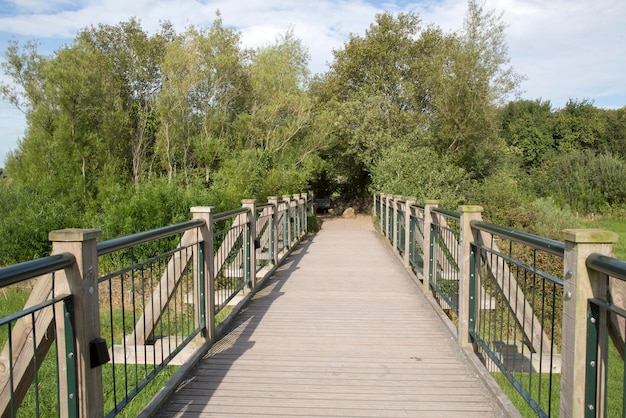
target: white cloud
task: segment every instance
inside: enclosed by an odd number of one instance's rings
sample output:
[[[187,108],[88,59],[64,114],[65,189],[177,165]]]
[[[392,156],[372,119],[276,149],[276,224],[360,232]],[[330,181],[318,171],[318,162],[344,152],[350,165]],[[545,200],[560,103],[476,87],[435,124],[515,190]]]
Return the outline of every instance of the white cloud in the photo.
[[[417,1],[395,0],[370,1],[358,0],[313,0],[309,1],[277,0],[159,0],[9,0],[6,7],[0,6],[0,45],[12,35],[22,39],[38,39],[44,42],[49,38],[56,38],[49,42],[67,43],[84,27],[101,23],[113,25],[136,16],[147,31],[155,32],[163,20],[170,20],[178,32],[190,25],[207,26],[214,20],[216,10],[220,10],[224,23],[241,31],[244,47],[255,47],[274,41],[277,35],[292,27],[311,54],[311,72],[325,72],[327,63],[333,59],[332,50],[341,48],[350,33],[363,34],[377,14],[384,10],[417,12],[425,24],[432,23],[447,31],[460,29],[465,15],[467,0],[421,0]],[[503,19],[508,24],[507,39],[511,63],[519,73],[528,75],[523,87],[526,98],[550,100],[555,107],[563,106],[568,98],[589,98],[596,101],[596,105],[620,107],[626,104],[626,2],[622,0],[486,0],[485,7],[503,12]],[[7,105],[0,106],[0,165],[8,149],[23,132],[23,119],[7,113]]]

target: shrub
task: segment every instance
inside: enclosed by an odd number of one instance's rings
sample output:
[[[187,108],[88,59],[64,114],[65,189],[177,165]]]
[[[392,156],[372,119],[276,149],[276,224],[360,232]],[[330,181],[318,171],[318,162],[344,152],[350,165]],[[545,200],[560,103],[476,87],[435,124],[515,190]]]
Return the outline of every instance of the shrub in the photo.
[[[580,226],[580,222],[567,206],[562,208],[558,206],[552,198],[541,198],[534,201],[531,206],[532,217],[533,221],[529,228],[528,232],[548,238],[561,240],[561,231],[568,228],[576,228]]]
[[[383,150],[381,158],[374,164],[371,171],[372,181],[372,186],[376,191],[415,197],[419,203],[427,199],[439,199],[442,206],[454,207],[461,201],[469,183],[469,179],[466,172],[461,168],[455,165],[447,158],[438,154],[430,148],[426,147],[412,148],[400,145]]]
[[[321,226],[320,222],[316,215],[308,212],[307,217],[307,234],[313,234],[319,231],[319,230]]]
[[[524,188],[519,182],[519,177],[509,170],[502,169],[488,177],[484,179],[482,183],[475,185],[470,202],[484,207],[483,217],[486,221],[503,226],[518,229],[526,229],[531,221],[529,205],[531,200]]]
[[[0,266],[18,263],[50,255],[51,249],[51,244],[48,239],[49,232],[54,230],[81,226],[82,217],[76,209],[69,207],[54,199],[34,192],[9,181],[0,181],[0,243]]]
[[[616,207],[626,204],[626,190],[623,186],[626,182],[626,162],[607,154],[597,155],[590,151],[572,151],[561,156],[556,160],[543,167],[536,183],[538,194],[544,197],[552,196],[557,204],[570,206],[573,210],[584,214],[593,213],[608,213]]]

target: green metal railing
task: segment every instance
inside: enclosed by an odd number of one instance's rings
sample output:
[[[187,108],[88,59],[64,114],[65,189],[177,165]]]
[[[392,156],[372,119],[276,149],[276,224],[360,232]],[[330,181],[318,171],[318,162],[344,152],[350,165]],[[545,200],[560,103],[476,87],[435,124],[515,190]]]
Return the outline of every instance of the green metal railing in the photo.
[[[431,223],[430,240],[429,281],[434,296],[444,309],[451,309],[457,316],[459,307],[459,266],[458,262],[460,254],[459,240],[460,228],[460,213],[434,208],[433,213],[433,222]]]
[[[405,219],[406,215],[404,209],[404,205],[400,202],[398,202],[396,208],[396,230],[398,235],[396,241],[396,247],[399,253],[399,254],[403,255],[405,251],[406,224]]]
[[[4,378],[0,387],[0,406],[3,416],[12,417],[20,415],[37,417],[50,415],[76,417],[79,410],[74,396],[77,392],[75,375],[76,359],[74,355],[73,299],[64,281],[57,278],[58,273],[71,266],[76,262],[72,254],[62,254],[18,264],[0,269],[0,287],[5,297],[0,309],[0,343],[3,348],[0,357]],[[43,303],[29,303],[25,300],[31,288],[49,295]],[[25,303],[26,307],[22,309],[13,308],[15,303]],[[7,300],[7,294],[11,295],[12,301]],[[66,373],[61,372],[62,368],[66,368]]]
[[[387,207],[387,215],[388,235],[387,239],[388,237],[389,242],[393,245],[395,237],[394,234],[394,223],[395,209],[392,205]]]
[[[560,370],[561,330],[563,303],[563,281],[558,277],[563,271],[564,243],[478,221],[471,221],[471,228],[481,234],[481,239],[472,244],[470,287],[470,334],[492,371],[499,370],[508,379],[538,416],[552,416],[558,413]]]
[[[589,300],[589,307],[587,329],[587,349],[585,391],[585,417],[603,416],[607,417],[622,416],[626,415],[626,372],[623,358],[610,342],[608,328],[613,326],[616,332],[624,336],[624,324],[626,320],[626,311],[614,305],[610,298],[606,300],[595,298]],[[598,254],[591,254],[586,260],[587,268],[601,275],[605,284],[611,280],[626,281],[626,262],[610,257]],[[617,341],[623,353],[623,341]]]
[[[178,224],[104,242],[97,244],[100,268],[110,271],[99,278],[101,333],[110,348],[110,362],[102,365],[103,385],[105,396],[105,416],[115,416],[161,372],[165,370],[174,359],[191,341],[202,333],[205,325],[205,296],[204,281],[198,278],[204,277],[204,257],[199,229],[204,223],[201,219]]]
[[[249,260],[249,224],[247,220],[248,211],[244,208],[218,214],[214,218],[214,235],[215,295],[214,313],[218,314],[250,282],[247,273],[250,269]]]
[[[387,235],[388,215],[388,206],[384,203],[386,202],[381,202],[382,207],[380,213],[381,220],[382,226],[382,231],[383,235]],[[379,199],[382,201],[382,198]]]
[[[93,340],[96,357],[91,353],[91,365],[101,371],[102,394],[77,386],[79,371],[91,368],[89,364],[77,364],[85,355],[82,351],[80,360],[76,354],[78,334],[75,330],[76,314],[75,297],[70,290],[82,290],[75,284],[85,278],[76,276],[77,262],[73,254],[61,254],[0,269],[0,287],[23,310],[6,303],[0,306],[0,344],[4,346],[0,359],[0,366],[6,366],[7,376],[0,375],[0,415],[8,417],[21,416],[85,416],[95,411],[80,410],[81,397],[96,396],[93,405],[103,405],[103,416],[116,416],[149,385],[163,385],[155,382],[158,376],[168,377],[189,357],[213,338],[213,317],[224,309],[233,298],[247,286],[254,290],[259,267],[277,263],[305,232],[308,202],[301,198],[291,212],[287,201],[256,206],[252,201],[245,207],[213,215],[211,208],[198,208],[193,220],[98,243],[94,242],[100,231],[84,230],[81,252],[91,247],[96,265],[83,265],[87,272],[98,271],[101,277],[92,276],[98,292],[90,291],[99,302],[85,308],[99,320],[101,338]],[[100,380],[98,373],[86,378]]]
[[[424,271],[424,229],[425,225],[424,210],[424,206],[412,205],[409,209],[410,220],[409,229],[409,260],[411,267],[423,277]]]
[[[276,235],[278,240],[278,251],[281,252],[289,249],[290,245],[288,235],[289,228],[288,209],[288,205],[284,202],[279,202],[277,211],[278,211],[276,215],[278,219],[277,223],[278,227],[278,230]]]
[[[275,256],[274,241],[275,216],[274,205],[270,204],[265,204],[257,206],[256,227],[257,242],[255,243],[256,255],[256,268],[255,270],[257,273],[273,263],[274,257]]]
[[[626,312],[623,301],[626,262],[608,256],[616,234],[595,230],[565,230],[566,243],[480,221],[481,208],[477,206],[461,206],[458,213],[436,208],[436,201],[430,201],[428,209],[404,203],[397,195],[392,198],[375,198],[376,212],[381,214],[382,232],[390,242],[393,249],[400,253],[401,244],[390,236],[394,229],[400,232],[399,225],[389,229],[390,214],[395,210],[410,212],[408,231],[409,254],[401,254],[404,262],[412,267],[418,276],[427,277],[429,286],[423,286],[424,292],[431,293],[456,323],[458,342],[464,347],[472,347],[501,385],[508,382],[517,390],[530,409],[528,414],[544,417],[557,415],[599,417],[626,416],[624,357],[626,328]],[[429,257],[420,270],[415,252],[420,250]],[[605,252],[581,259],[580,254],[588,254],[590,249]],[[580,260],[587,264],[581,268]]]

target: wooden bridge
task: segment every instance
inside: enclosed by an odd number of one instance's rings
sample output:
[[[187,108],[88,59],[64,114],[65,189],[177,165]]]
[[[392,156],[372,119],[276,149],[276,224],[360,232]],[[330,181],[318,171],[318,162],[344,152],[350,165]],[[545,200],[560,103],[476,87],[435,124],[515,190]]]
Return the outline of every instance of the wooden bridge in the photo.
[[[192,220],[97,243],[101,231],[70,229],[50,232],[53,255],[0,269],[0,289],[33,288],[23,308],[0,317],[0,417],[25,416],[112,417],[122,412],[146,390],[157,394],[142,411],[141,416],[412,416],[520,416],[492,378],[492,372],[509,381],[519,394],[525,415],[575,417],[622,416],[626,398],[616,381],[623,382],[624,308],[612,304],[626,284],[626,262],[611,257],[616,234],[598,230],[564,230],[562,242],[482,222],[480,206],[460,206],[458,212],[441,209],[432,199],[419,206],[412,198],[374,194],[373,217],[325,218],[320,232],[307,236],[311,207],[310,194],[269,197],[267,204],[243,199],[241,208],[215,214],[212,207],[191,207]],[[142,399],[134,415],[147,403]]]
[[[269,277],[229,327],[226,334],[183,379],[170,396],[157,399],[148,413],[160,416],[329,416],[354,417],[444,416],[487,417],[516,416],[517,412],[473,355],[460,349],[445,318],[432,299],[425,297],[403,265],[374,230],[370,216],[355,219],[325,218],[321,232],[300,243],[273,276]]]

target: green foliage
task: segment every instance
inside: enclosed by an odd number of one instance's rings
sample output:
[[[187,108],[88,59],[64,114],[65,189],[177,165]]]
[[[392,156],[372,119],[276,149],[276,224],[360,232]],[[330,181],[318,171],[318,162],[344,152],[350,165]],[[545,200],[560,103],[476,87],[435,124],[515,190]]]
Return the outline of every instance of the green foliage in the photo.
[[[381,158],[376,162],[371,171],[372,179],[372,188],[389,193],[415,197],[419,203],[427,199],[439,199],[442,206],[454,207],[463,199],[466,188],[470,183],[467,173],[461,168],[456,166],[445,156],[439,155],[428,147],[410,148],[398,146],[383,150]]]
[[[320,220],[319,220],[315,214],[309,213],[307,215],[307,234],[314,234],[320,230],[321,226]]]
[[[103,200],[102,206],[98,214],[94,215],[94,226],[103,229],[103,239],[114,238],[181,222],[190,219],[190,206],[210,206],[208,192],[197,188],[192,189],[183,187],[178,184],[169,182],[165,179],[158,179],[150,183],[143,183],[138,186],[118,186],[109,190]]]
[[[342,48],[336,50],[328,72],[309,80],[307,49],[290,29],[273,42],[251,51],[242,48],[238,31],[225,26],[219,13],[208,28],[190,27],[178,35],[166,21],[154,35],[146,32],[135,18],[115,25],[98,25],[81,30],[73,42],[47,57],[38,53],[36,43],[10,43],[1,66],[12,83],[0,83],[0,96],[26,113],[27,129],[16,150],[10,154],[4,171],[15,184],[0,196],[3,213],[0,252],[5,263],[47,254],[49,229],[72,226],[101,227],[110,238],[187,219],[190,202],[214,205],[218,211],[239,207],[241,198],[257,198],[312,189],[320,196],[339,196],[343,202],[363,197],[370,187],[423,199],[439,198],[450,207],[468,199],[484,206],[488,216],[509,226],[530,226],[535,197],[554,197],[554,204],[581,212],[606,212],[624,204],[626,108],[610,111],[595,108],[590,101],[570,101],[563,109],[551,110],[549,102],[521,100],[497,109],[515,92],[521,79],[509,66],[502,16],[471,0],[463,27],[449,34],[434,25],[425,25],[415,13],[380,13],[362,35],[352,35]],[[537,196],[521,191],[532,185]],[[40,231],[32,232],[35,217]]]
[[[509,103],[500,110],[500,135],[518,156],[520,165],[524,169],[528,171],[539,166],[545,160],[553,156],[551,154],[554,149],[554,141],[552,135],[552,111],[550,102],[522,100]]]
[[[599,139],[605,135],[606,128],[604,119],[600,117],[600,111],[594,107],[592,102],[585,100],[580,102],[570,99],[564,108],[556,112],[554,116],[553,131],[553,137],[559,150],[563,152],[596,148]]]
[[[571,211],[568,206],[560,207],[556,204],[552,197],[536,199],[531,205],[530,209],[531,211],[532,221],[527,231],[531,233],[552,239],[561,240],[561,232],[565,229],[579,227],[580,223],[578,219]]]
[[[20,186],[16,182],[0,181],[0,233],[0,266],[8,265],[50,255],[51,246],[48,240],[48,233],[53,230],[81,226],[82,219],[80,213],[73,208],[65,206],[62,202]]]
[[[520,182],[517,173],[510,169],[502,169],[497,172],[484,179],[481,183],[476,183],[469,200],[473,204],[481,205],[484,209],[483,218],[491,223],[522,230],[526,229],[530,222],[529,203],[531,199],[528,193]]]
[[[607,154],[596,155],[593,151],[573,151],[562,155],[542,167],[541,175],[537,180],[537,188],[539,196],[553,196],[556,202],[561,205],[569,205],[574,211],[582,213],[603,213],[610,211],[612,207],[626,204],[626,191],[623,186],[626,181],[626,162]]]
[[[213,205],[220,210],[231,209],[240,205],[241,198],[255,198],[260,201],[269,196],[280,196],[284,194],[291,194],[295,190],[306,190],[316,165],[312,158],[306,158],[301,167],[290,163],[290,159],[283,160],[278,156],[269,150],[259,149],[255,150],[243,150],[233,154],[230,158],[225,161],[220,171],[214,176],[210,191],[210,199]]]
[[[492,11],[487,11],[477,2],[472,0],[468,4],[468,10],[462,31],[450,37],[444,45],[437,60],[437,70],[430,75],[434,113],[433,128],[434,145],[440,153],[448,153],[456,163],[462,167],[475,178],[480,179],[497,170],[498,164],[506,154],[505,149],[497,135],[497,130],[495,106],[503,101],[509,94],[514,94],[521,79],[508,65],[509,61],[504,31],[505,25],[500,16]]]

